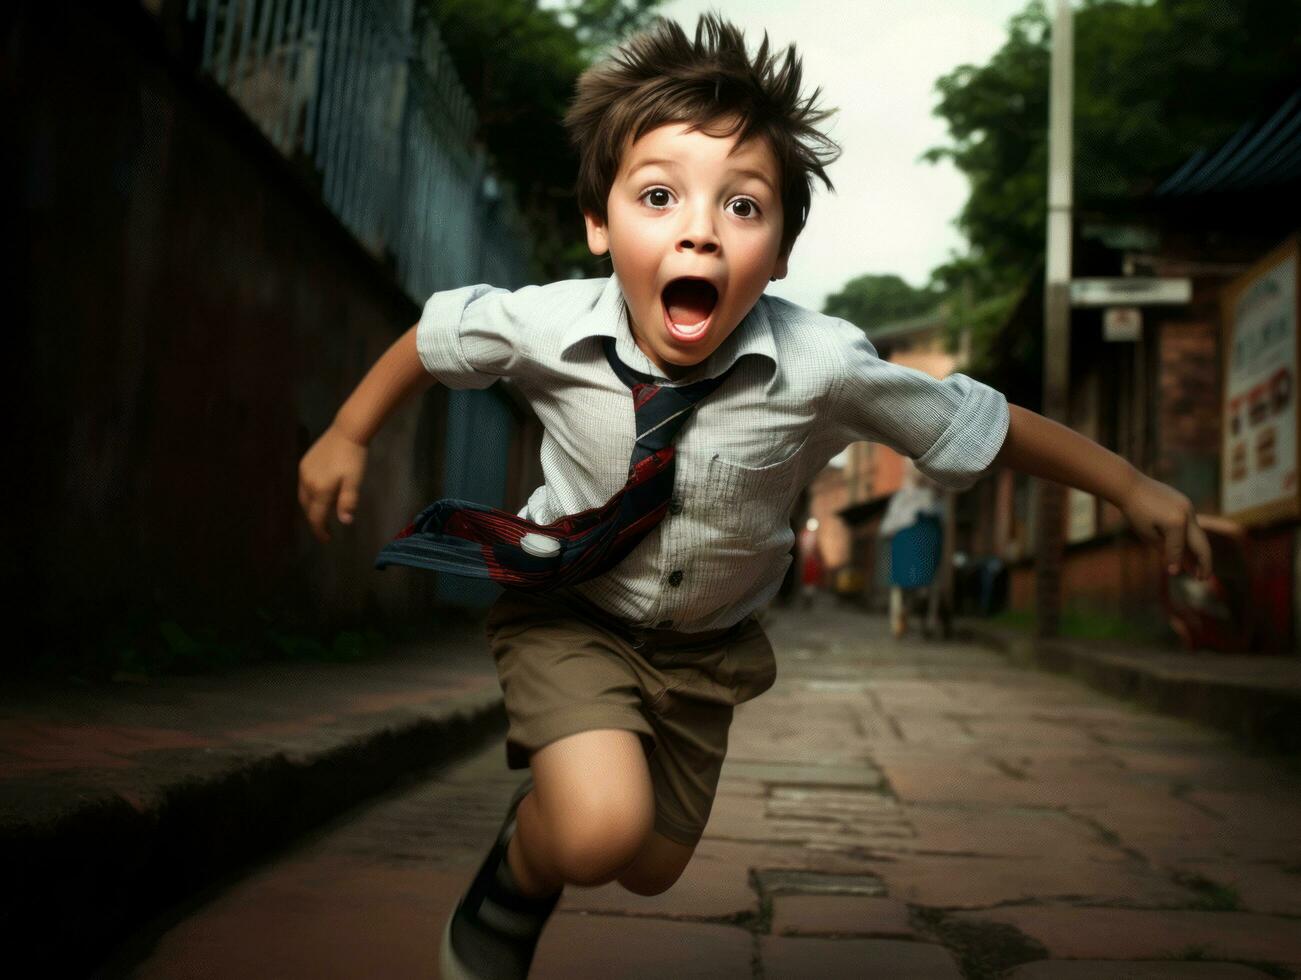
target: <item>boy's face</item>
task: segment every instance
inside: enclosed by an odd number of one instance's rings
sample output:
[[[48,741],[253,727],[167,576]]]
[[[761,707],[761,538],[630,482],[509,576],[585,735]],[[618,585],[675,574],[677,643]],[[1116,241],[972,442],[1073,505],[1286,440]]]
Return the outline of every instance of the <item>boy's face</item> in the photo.
[[[766,140],[754,139],[738,144],[736,136],[717,136],[703,130],[689,131],[686,123],[673,123],[652,130],[628,146],[608,195],[607,220],[585,213],[589,247],[597,256],[609,252],[629,310],[631,330],[639,347],[666,375],[701,362],[722,344],[758,300],[770,279],[786,275],[787,256],[780,252],[783,223],[778,164]]]

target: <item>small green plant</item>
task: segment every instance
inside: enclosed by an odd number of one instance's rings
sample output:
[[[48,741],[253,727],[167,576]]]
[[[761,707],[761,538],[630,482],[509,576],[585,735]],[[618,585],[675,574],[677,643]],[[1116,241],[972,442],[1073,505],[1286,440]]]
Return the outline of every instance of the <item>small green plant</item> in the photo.
[[[1081,640],[1106,640],[1139,644],[1164,646],[1169,644],[1170,634],[1164,625],[1156,621],[1146,622],[1133,621],[1109,614],[1083,609],[1064,609],[1060,622],[1060,634],[1063,638]],[[1006,610],[988,619],[992,626],[1028,631],[1035,627],[1035,614],[1028,610]]]

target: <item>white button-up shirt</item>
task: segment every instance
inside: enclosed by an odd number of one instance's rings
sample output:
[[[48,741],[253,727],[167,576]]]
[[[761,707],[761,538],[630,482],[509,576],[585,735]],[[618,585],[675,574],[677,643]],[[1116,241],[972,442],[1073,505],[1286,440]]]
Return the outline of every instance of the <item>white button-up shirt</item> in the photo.
[[[658,627],[690,632],[729,627],[774,598],[791,558],[790,513],[800,493],[832,457],[854,441],[877,441],[915,459],[919,469],[942,486],[963,490],[987,469],[1003,444],[1008,424],[1007,402],[999,392],[957,373],[943,380],[881,359],[862,331],[853,325],[764,295],[720,347],[679,384],[718,374],[737,364],[728,381],[698,405],[677,439],[674,499],[668,515],[617,567],[576,587],[577,593],[634,627]],[[614,278],[561,281],[510,291],[479,285],[434,294],[424,307],[416,338],[422,363],[439,381],[453,388],[483,388],[509,377],[537,414],[545,430],[540,454],[545,483],[534,491],[521,515],[542,524],[603,504],[624,485],[635,436],[631,393],[608,366],[599,338],[613,336],[619,358],[637,371],[663,377],[633,341],[619,282]]]

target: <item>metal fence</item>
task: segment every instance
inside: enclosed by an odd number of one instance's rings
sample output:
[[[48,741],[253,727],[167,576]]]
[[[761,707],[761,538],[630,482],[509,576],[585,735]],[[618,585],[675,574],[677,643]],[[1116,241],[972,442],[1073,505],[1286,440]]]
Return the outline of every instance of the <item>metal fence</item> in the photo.
[[[319,176],[324,203],[368,250],[381,259],[392,258],[403,290],[419,304],[435,290],[481,281],[514,288],[528,280],[528,237],[509,190],[490,174],[483,151],[472,142],[476,122],[473,108],[433,24],[414,26],[414,0],[187,0],[186,19],[202,36],[202,70],[223,87],[286,158],[308,161]]]

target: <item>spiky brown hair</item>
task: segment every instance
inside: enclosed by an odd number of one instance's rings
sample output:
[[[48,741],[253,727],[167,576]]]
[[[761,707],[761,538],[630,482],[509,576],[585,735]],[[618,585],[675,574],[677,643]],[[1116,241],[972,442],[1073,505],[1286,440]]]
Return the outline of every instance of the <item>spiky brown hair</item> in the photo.
[[[770,50],[767,33],[753,59],[748,54],[741,29],[713,14],[701,15],[692,41],[678,24],[661,18],[626,42],[609,58],[583,72],[564,122],[580,159],[577,194],[580,209],[607,220],[607,199],[627,145],[654,129],[669,123],[687,123],[692,128],[746,140],[758,136],[767,140],[780,167],[780,193],[784,214],[782,250],[787,253],[806,223],[814,177],[833,188],[824,168],[839,155],[840,147],[817,127],[835,112],[816,105],[821,89],[801,98],[802,64],[793,44],[783,54]]]

